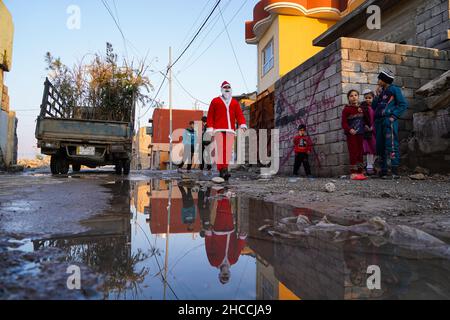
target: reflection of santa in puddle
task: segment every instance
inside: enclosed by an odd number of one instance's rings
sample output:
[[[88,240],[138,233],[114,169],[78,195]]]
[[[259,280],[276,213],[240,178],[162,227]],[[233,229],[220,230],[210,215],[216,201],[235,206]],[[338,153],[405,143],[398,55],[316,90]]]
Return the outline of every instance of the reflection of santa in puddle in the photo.
[[[242,251],[246,244],[247,235],[243,233],[238,233],[234,221],[235,221],[230,200],[231,199],[225,197],[215,201],[217,202],[217,209],[213,208],[211,226],[205,233],[205,246],[209,262],[213,267],[217,267],[220,271],[219,276],[219,280],[223,285],[229,282],[231,276],[230,267],[235,264],[236,264]],[[219,193],[219,194],[223,193],[223,188]]]

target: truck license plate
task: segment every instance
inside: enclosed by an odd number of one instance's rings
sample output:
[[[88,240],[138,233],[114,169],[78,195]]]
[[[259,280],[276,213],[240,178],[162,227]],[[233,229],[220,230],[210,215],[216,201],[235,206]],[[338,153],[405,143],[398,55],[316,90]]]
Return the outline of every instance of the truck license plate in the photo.
[[[77,155],[87,156],[91,156],[95,155],[95,147],[84,147],[81,146],[77,147]]]

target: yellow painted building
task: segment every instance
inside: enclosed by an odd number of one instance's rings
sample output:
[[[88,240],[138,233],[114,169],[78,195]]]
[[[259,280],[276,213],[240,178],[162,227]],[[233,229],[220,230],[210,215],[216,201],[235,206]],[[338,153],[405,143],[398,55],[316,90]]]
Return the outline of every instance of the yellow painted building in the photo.
[[[10,110],[10,101],[7,87],[4,82],[5,80],[5,72],[10,72],[12,65],[12,55],[13,45],[14,27],[11,13],[9,11],[4,4],[2,0],[0,0],[0,169],[5,167],[7,168],[16,164],[17,160],[16,126],[16,113]]]
[[[4,4],[2,0],[0,0],[0,68],[6,71],[10,71],[12,63],[12,55],[13,41],[14,27],[12,18],[11,14]]]
[[[138,134],[134,136],[133,145],[134,143],[133,150],[133,160],[132,167],[135,169],[149,169],[151,165],[151,159],[150,146],[152,142],[152,138],[146,127],[139,128]]]
[[[324,48],[313,46],[313,40],[331,27],[344,16],[360,5],[364,0],[335,1],[331,0],[300,0],[290,1],[268,0],[259,0],[254,9],[253,20],[246,22],[246,43],[257,45],[258,59],[258,89],[259,93],[271,88],[278,79],[322,50]]]

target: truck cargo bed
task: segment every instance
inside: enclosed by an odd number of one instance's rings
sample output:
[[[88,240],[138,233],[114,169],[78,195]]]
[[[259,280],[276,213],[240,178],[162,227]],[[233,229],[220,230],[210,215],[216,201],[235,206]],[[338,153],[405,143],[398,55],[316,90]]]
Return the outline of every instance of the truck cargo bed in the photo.
[[[107,143],[123,143],[130,142],[132,135],[131,128],[129,123],[105,121],[49,118],[40,118],[37,120],[36,135],[37,140],[57,140],[71,142],[77,142],[96,143],[100,144]]]

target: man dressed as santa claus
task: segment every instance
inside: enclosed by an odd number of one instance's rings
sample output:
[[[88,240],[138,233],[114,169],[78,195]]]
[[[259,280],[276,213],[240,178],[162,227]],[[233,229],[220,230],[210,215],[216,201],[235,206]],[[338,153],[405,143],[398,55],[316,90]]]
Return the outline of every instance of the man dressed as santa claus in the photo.
[[[222,95],[212,100],[209,108],[207,120],[207,133],[214,135],[214,139],[216,143],[215,161],[221,177],[227,180],[231,177],[228,170],[228,165],[231,159],[235,136],[236,134],[236,122],[237,122],[239,129],[247,130],[246,121],[240,105],[238,101],[232,98],[232,91],[230,83],[226,81],[221,84]]]
[[[211,213],[210,218],[211,222],[205,232],[205,247],[208,260],[211,266],[219,269],[219,282],[224,285],[230,281],[231,275],[231,267],[237,263],[246,244],[247,234],[238,230],[236,223],[236,215],[230,200],[226,195],[225,189],[221,189],[216,193],[212,191],[212,197],[222,196],[211,203]]]

